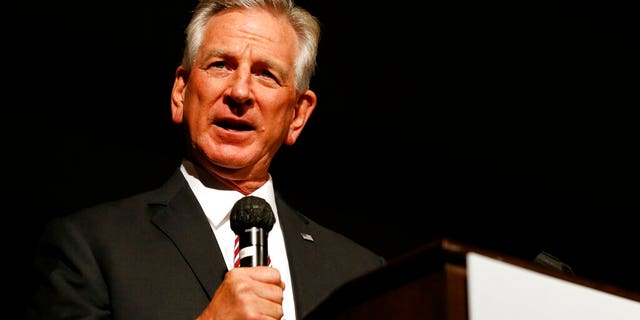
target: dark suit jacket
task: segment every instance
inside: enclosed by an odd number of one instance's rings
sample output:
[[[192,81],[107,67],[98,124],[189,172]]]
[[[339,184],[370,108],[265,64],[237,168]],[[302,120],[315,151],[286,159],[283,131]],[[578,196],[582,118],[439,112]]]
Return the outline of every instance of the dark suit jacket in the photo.
[[[205,215],[180,171],[176,171],[161,188],[125,199],[102,204],[51,221],[44,232],[35,263],[39,286],[26,312],[26,319],[111,319],[194,320],[206,306],[228,270]],[[338,286],[384,263],[381,257],[348,239],[317,224],[293,209],[276,193],[277,211],[287,247],[298,320],[302,319]],[[305,240],[300,233],[312,235],[313,241]]]

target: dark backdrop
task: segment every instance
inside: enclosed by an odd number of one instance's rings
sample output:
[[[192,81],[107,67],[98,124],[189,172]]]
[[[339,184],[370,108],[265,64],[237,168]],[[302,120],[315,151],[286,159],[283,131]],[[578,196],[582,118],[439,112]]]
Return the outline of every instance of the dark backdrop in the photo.
[[[406,2],[407,8],[387,2],[300,1],[324,23],[317,73],[312,82],[320,103],[299,143],[281,151],[272,169],[277,187],[306,215],[351,237],[389,258],[402,255],[437,237],[446,236],[529,259],[545,249],[570,265],[578,274],[640,292],[638,245],[638,125],[638,34],[629,7],[610,2],[514,1],[480,3],[473,1],[439,4]],[[195,1],[138,2],[125,1],[71,2],[40,1],[9,5],[11,19],[4,22],[4,142],[6,216],[16,220],[4,225],[11,231],[10,252],[20,272],[29,267],[34,241],[47,219],[97,202],[114,199],[159,185],[179,162],[178,132],[170,122],[169,93],[182,48],[182,33]]]

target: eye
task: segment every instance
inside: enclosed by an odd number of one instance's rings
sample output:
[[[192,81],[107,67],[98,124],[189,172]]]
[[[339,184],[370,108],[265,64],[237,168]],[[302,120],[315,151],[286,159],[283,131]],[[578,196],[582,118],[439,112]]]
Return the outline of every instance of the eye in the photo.
[[[226,66],[224,61],[216,61],[209,64],[209,68],[220,69],[224,69]]]
[[[223,76],[227,75],[232,71],[233,67],[233,66],[228,63],[227,61],[223,60],[219,60],[215,61],[212,61],[206,65],[206,72],[210,74],[210,75]]]
[[[272,79],[276,79],[275,75],[271,72],[270,71],[265,69],[266,70],[263,70],[258,74],[262,77],[267,77]]]
[[[272,69],[268,68],[256,68],[254,71],[254,75],[264,84],[271,87],[278,86],[281,82],[281,80],[277,74],[278,73],[274,73]]]

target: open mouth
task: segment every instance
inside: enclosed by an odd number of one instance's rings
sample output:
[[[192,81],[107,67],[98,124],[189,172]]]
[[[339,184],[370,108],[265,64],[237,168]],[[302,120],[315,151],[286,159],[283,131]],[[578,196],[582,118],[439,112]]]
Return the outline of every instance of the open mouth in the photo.
[[[225,120],[217,122],[216,121],[215,125],[228,130],[239,131],[249,131],[254,130],[253,126],[251,126],[243,122],[232,121],[228,120]]]

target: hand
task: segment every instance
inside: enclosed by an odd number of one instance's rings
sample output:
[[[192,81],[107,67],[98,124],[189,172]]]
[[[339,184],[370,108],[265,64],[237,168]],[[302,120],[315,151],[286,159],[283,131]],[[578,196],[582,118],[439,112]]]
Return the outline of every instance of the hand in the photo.
[[[215,293],[211,301],[203,312],[196,320],[226,320],[281,319],[283,315],[282,301],[285,285],[281,279],[280,272],[275,268],[264,266],[256,267],[240,267],[234,268],[227,272],[222,283]]]

